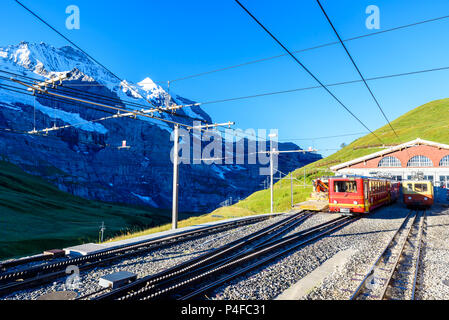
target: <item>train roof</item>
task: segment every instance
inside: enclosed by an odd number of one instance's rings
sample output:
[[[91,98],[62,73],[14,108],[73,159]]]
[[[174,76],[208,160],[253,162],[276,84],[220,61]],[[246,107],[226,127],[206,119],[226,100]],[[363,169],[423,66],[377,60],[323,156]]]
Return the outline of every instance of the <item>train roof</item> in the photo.
[[[432,183],[432,181],[426,180],[422,179],[424,180],[404,180],[401,182],[406,183]]]
[[[374,180],[394,180],[392,179],[391,179],[383,177],[374,177],[370,176],[354,175],[340,175],[342,176],[337,176],[329,177],[329,179],[334,178],[338,179],[355,178],[371,179]]]

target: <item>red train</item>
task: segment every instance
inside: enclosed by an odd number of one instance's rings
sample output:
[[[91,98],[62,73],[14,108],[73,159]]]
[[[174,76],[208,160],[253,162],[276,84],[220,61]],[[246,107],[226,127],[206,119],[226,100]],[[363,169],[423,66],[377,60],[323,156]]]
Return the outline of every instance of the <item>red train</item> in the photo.
[[[350,213],[367,213],[378,207],[389,204],[396,201],[399,197],[400,193],[401,183],[387,179],[358,176],[350,176],[348,177],[333,177],[329,178],[329,211],[333,212]]]

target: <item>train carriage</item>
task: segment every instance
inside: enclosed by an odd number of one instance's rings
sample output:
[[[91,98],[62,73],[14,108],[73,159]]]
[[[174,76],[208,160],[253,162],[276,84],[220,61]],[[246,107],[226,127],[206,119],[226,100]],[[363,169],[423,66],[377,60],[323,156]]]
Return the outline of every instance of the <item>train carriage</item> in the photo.
[[[402,182],[403,199],[404,203],[407,207],[429,207],[433,205],[434,199],[434,190],[432,182],[425,180],[408,180]]]
[[[329,179],[329,212],[354,213],[368,213],[374,209],[392,202],[398,199],[400,190],[400,184],[386,179],[357,176],[352,176],[348,177],[333,177]]]
[[[401,182],[395,181],[391,181],[390,184],[390,202],[392,203],[397,201],[400,197],[402,186]]]

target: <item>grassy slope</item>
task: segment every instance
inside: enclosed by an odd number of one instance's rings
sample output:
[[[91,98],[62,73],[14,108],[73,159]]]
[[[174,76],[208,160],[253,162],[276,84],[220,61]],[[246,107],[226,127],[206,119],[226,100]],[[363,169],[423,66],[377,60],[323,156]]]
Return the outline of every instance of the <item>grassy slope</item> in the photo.
[[[129,227],[142,229],[154,225],[159,225],[169,221],[168,215],[161,211],[144,209],[86,200],[61,191],[37,177],[27,174],[18,167],[0,160],[0,260],[8,257],[36,253],[44,249],[59,248],[88,241],[98,241],[99,226],[103,220],[106,226],[106,236],[112,236],[124,233]]]
[[[403,143],[418,138],[449,144],[449,98],[431,102],[414,109],[393,121],[392,125],[399,136],[399,141],[387,125],[375,131],[376,135],[380,137],[385,144]],[[304,187],[300,185],[304,183],[304,168],[306,172],[306,184],[310,185],[312,179],[325,175],[333,175],[327,167],[338,164],[322,165],[329,162],[337,160],[343,162],[382,150],[381,148],[372,148],[353,150],[356,146],[376,145],[380,143],[373,135],[369,134],[356,140],[349,145],[326,158],[298,169],[292,173],[295,179],[294,198],[295,203],[306,200],[312,190],[310,186]],[[261,190],[232,206],[220,208],[209,214],[181,221],[180,226],[186,226],[231,217],[244,216],[270,212],[270,190]],[[291,201],[289,180],[283,180],[275,184],[274,191],[275,205],[275,211],[282,211],[289,210]],[[169,224],[161,227],[149,229],[139,233],[138,235],[147,234],[169,229]],[[136,235],[130,234],[122,238],[129,238]],[[317,170],[321,170],[317,173],[312,173]]]

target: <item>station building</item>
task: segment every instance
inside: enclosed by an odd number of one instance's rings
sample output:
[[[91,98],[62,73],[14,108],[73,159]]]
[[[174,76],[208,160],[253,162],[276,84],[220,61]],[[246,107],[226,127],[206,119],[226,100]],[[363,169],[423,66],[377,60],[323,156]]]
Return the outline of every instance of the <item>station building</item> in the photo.
[[[422,177],[433,182],[435,186],[444,186],[449,189],[449,145],[438,143],[417,138],[417,139],[396,146],[390,147],[384,150],[343,163],[331,167],[331,170],[340,175],[346,174],[351,175],[376,176],[389,177],[398,181],[409,179],[415,176]]]

